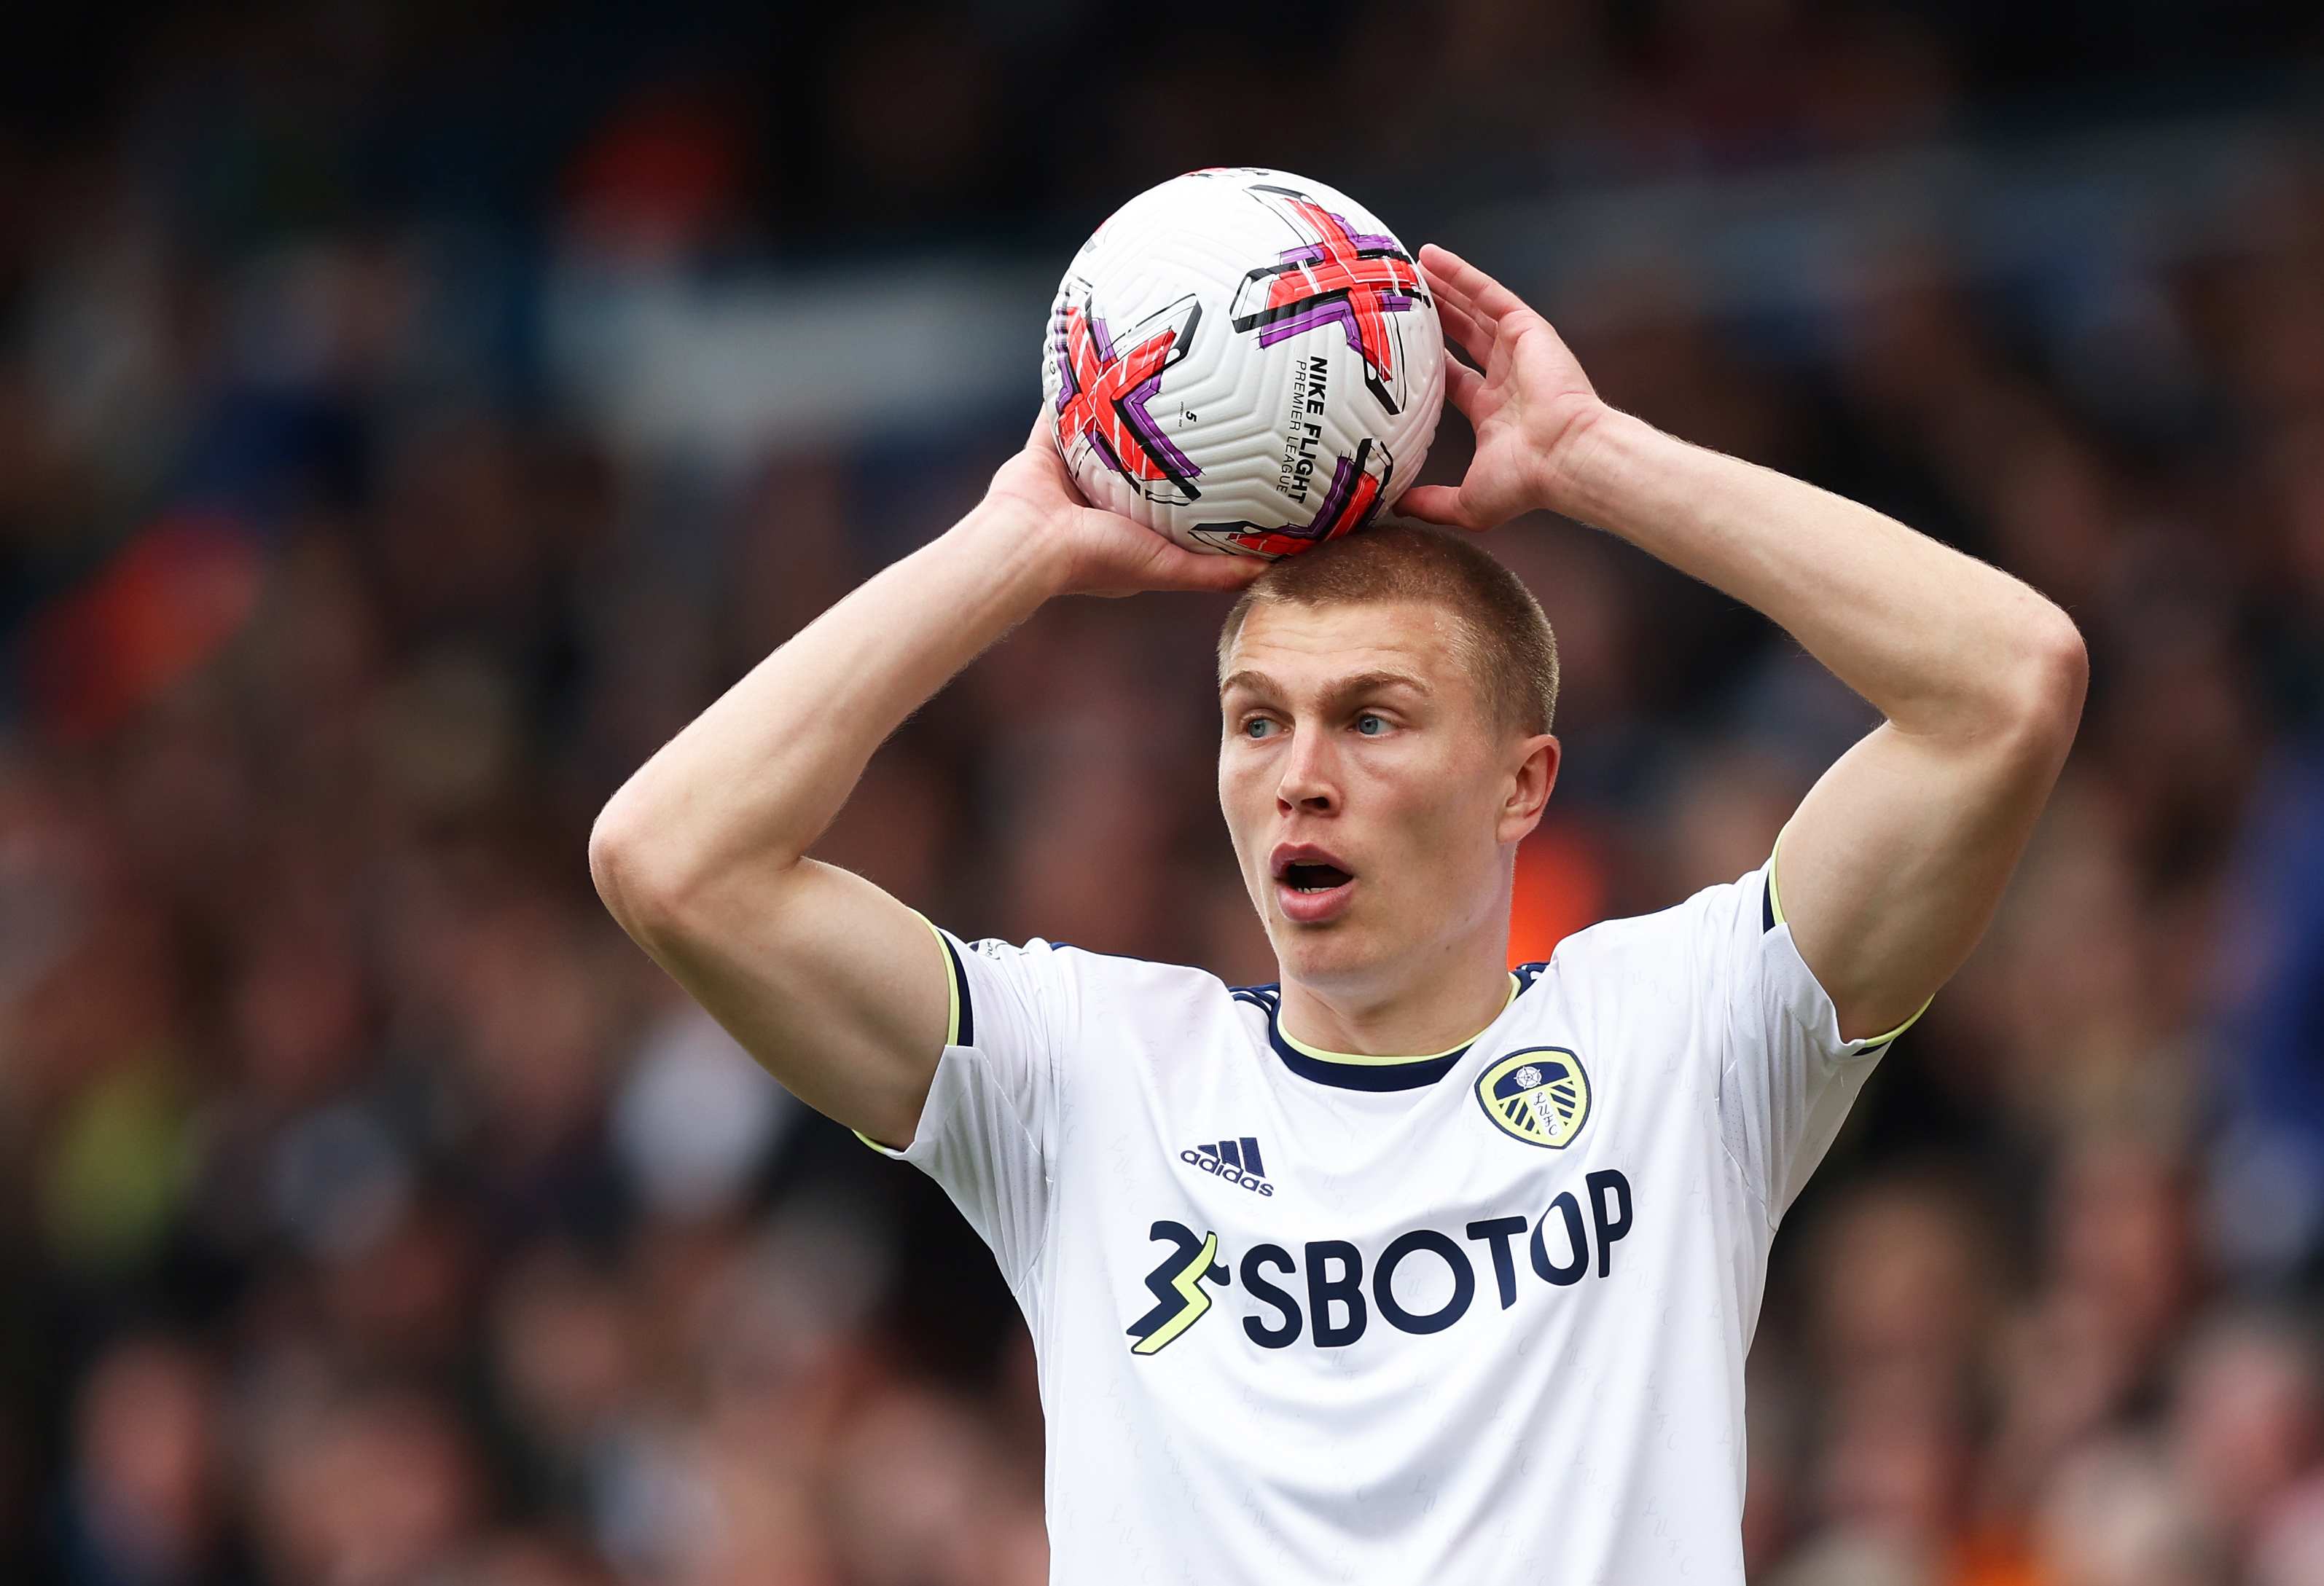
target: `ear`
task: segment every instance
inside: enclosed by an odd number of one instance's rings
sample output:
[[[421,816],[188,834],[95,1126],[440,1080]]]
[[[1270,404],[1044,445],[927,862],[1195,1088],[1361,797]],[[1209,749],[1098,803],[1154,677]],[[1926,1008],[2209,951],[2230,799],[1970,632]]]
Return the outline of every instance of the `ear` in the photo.
[[[1509,781],[1499,815],[1498,837],[1502,844],[1516,843],[1530,833],[1538,824],[1553,791],[1561,762],[1562,747],[1554,735],[1543,734],[1525,738],[1517,747],[1521,756]]]

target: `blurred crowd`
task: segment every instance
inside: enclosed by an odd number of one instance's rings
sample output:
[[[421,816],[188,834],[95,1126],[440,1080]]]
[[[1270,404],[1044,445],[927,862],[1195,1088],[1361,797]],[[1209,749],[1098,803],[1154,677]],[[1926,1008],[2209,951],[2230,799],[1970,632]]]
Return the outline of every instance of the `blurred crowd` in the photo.
[[[51,17],[56,70],[0,69],[0,1578],[75,1586],[996,1586],[1045,1579],[1038,1388],[1024,1332],[982,1248],[933,1188],[798,1107],[618,935],[589,892],[583,846],[602,799],[718,689],[867,573],[942,529],[1024,430],[1019,410],[785,449],[737,475],[612,446],[562,403],[537,345],[543,282],[576,256],[717,274],[985,234],[1068,240],[1137,185],[1222,158],[1314,170],[1397,210],[1631,176],[1753,168],[1944,132],[1965,91],[2012,87],[1993,50],[1903,8],[1688,0],[1652,8],[1462,0],[1437,14],[1351,5],[1317,25],[1344,96],[1275,92],[1276,44],[1221,11],[1169,50],[1065,7],[672,9],[694,32],[604,7],[146,6]],[[1989,941],[1883,1068],[1784,1233],[1751,1365],[1749,1565],[1777,1586],[2316,1586],[2324,1580],[2324,159],[2270,192],[2242,243],[2142,281],[2142,356],[2101,382],[2056,366],[2039,315],[1932,255],[1828,304],[1813,335],[1779,340],[1636,293],[1571,321],[1606,396],[1692,439],[1806,475],[2012,569],[2074,612],[2097,668],[2082,740]],[[985,657],[883,749],[820,849],[965,934],[1047,938],[1274,978],[1212,802],[1209,600],[1061,602]],[[1572,524],[1531,521],[1490,542],[1538,591],[1562,639],[1566,780],[1521,860],[1513,957],[1755,867],[1807,784],[1869,723],[1864,705],[1749,612]],[[2199,59],[2163,6],[2123,26]],[[1457,473],[1465,438],[1449,423],[1432,471]],[[2217,23],[2281,41],[2248,6]]]

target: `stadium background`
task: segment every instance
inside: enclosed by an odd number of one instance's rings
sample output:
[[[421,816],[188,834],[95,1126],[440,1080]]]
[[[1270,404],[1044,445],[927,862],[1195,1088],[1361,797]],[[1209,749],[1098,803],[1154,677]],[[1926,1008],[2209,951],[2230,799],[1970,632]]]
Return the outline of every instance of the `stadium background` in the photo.
[[[2309,1310],[2324,1210],[2324,36],[2310,6],[1579,0],[1104,9],[1050,0],[953,5],[89,3],[0,9],[0,1577],[76,1586],[993,1586],[1041,1580],[1038,1408],[1023,1332],[982,1250],[932,1187],[791,1105],[649,969],[594,903],[582,848],[596,805],[665,735],[849,584],[939,530],[1025,428],[1048,287],[1074,243],[1122,196],[1193,165],[1273,162],[1351,188],[1406,236],[1462,245],[1556,314],[1609,397],[1686,435],[1849,490],[2028,578],[2074,611],[2097,665],[2082,739],[1992,940],[1883,1068],[1783,1239],[1752,1367],[1748,1551],[1755,1579],[1799,1586],[2182,1586],[2324,1582],[2324,1392]],[[1190,598],[1058,604],[989,655],[884,749],[823,849],[967,934],[1046,935],[1270,978],[1212,804],[1206,673],[1215,605]],[[1491,542],[1538,590],[1564,645],[1566,780],[1523,865],[1521,948],[1746,870],[1807,781],[1866,723],[1861,707],[1747,611],[1570,524],[1525,523]]]

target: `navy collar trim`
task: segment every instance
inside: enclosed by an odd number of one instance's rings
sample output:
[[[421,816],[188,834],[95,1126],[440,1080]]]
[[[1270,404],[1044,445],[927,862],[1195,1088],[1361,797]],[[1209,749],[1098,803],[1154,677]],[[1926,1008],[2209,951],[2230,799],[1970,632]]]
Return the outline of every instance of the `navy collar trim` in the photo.
[[[1266,1013],[1269,1047],[1287,1068],[1304,1079],[1336,1088],[1373,1093],[1397,1092],[1427,1087],[1447,1076],[1474,1047],[1473,1041],[1442,1055],[1406,1061],[1370,1064],[1338,1062],[1319,1059],[1299,1050],[1286,1038],[1279,1025],[1280,995],[1279,982],[1262,986],[1231,988],[1231,996]],[[1547,965],[1531,962],[1516,968],[1517,996],[1530,989]]]

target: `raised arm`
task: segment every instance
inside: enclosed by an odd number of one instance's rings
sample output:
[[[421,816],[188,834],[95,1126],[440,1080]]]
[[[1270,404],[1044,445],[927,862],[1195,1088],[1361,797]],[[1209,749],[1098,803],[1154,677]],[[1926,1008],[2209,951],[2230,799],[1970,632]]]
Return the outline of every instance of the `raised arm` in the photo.
[[[946,1037],[949,972],[937,940],[910,910],[859,876],[802,857],[842,807],[876,747],[964,665],[1053,595],[1163,589],[1234,589],[1250,581],[1259,564],[1187,553],[1142,527],[1082,504],[1039,424],[1028,445],[1000,470],[982,503],[945,536],[866,582],[765,660],[653,756],[608,802],[591,836],[590,863],[600,894],[622,926],[793,1093],[836,1120],[895,1147],[909,1143]]]
[[[1478,453],[1461,486],[1416,488],[1403,498],[1406,511],[1439,522],[1482,530],[1541,507],[1608,530],[1764,612],[1887,718],[1821,777],[1785,830],[1777,871],[1780,902],[1803,959],[1835,1001],[1843,1034],[1854,1040],[1883,1033],[1911,1018],[1963,961],[1987,926],[2067,754],[2080,714],[2088,668],[2080,635],[2063,612],[2024,583],[1870,509],[1772,471],[1688,445],[1605,405],[1550,325],[1495,280],[1443,249],[1424,248],[1422,259],[1449,334],[1483,371],[1454,367],[1447,389],[1477,429]]]

